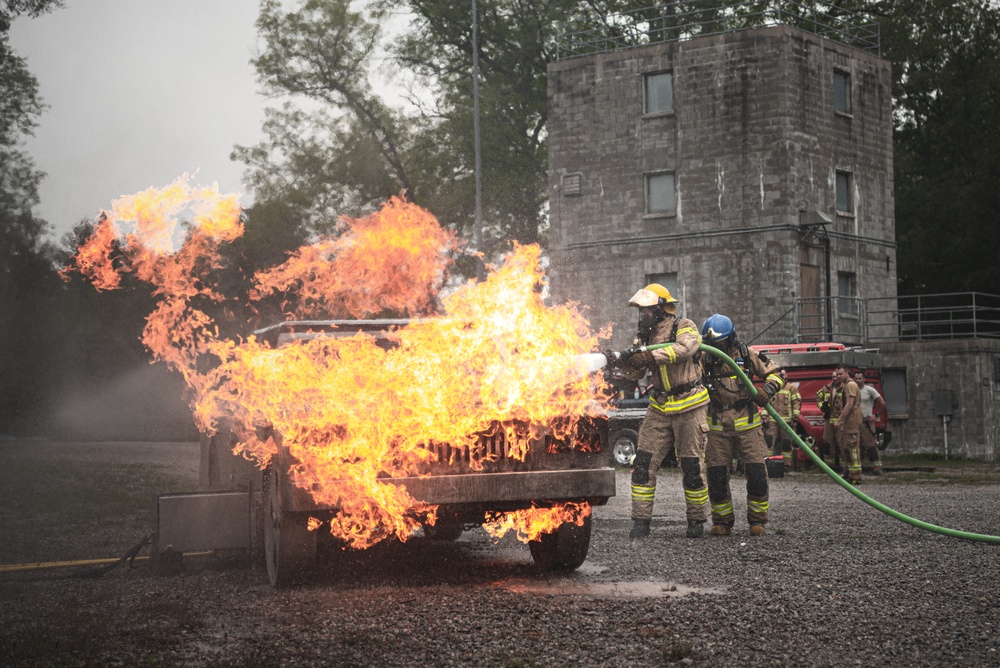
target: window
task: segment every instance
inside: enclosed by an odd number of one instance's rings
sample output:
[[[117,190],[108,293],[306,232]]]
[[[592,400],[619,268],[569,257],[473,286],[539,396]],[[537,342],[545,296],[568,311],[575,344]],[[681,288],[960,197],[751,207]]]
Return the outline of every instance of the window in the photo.
[[[675,177],[673,172],[664,172],[645,175],[646,214],[673,214],[676,209],[676,198]]]
[[[562,192],[563,196],[578,196],[582,195],[582,173],[578,172],[574,173],[567,173],[562,176]]]
[[[833,75],[834,108],[836,112],[847,114],[851,114],[851,81],[850,74],[841,70],[834,70]]]
[[[858,317],[856,274],[849,272],[838,272],[838,311],[841,316],[854,317]]]
[[[906,380],[906,368],[898,369],[884,369],[882,373],[883,395],[888,415],[906,415],[908,411],[908,402]]]
[[[847,214],[854,214],[852,186],[854,185],[851,172],[836,170],[836,209],[838,213]]]
[[[673,110],[673,89],[671,72],[644,75],[644,114],[650,114],[666,112]]]

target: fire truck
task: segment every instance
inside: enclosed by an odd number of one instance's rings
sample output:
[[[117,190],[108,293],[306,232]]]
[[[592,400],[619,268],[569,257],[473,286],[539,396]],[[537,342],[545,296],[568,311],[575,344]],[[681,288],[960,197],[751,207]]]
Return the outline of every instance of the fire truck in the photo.
[[[884,397],[881,374],[882,361],[879,352],[854,348],[833,342],[794,344],[763,344],[750,346],[756,350],[765,354],[785,370],[788,382],[796,385],[802,398],[802,404],[798,421],[791,427],[818,453],[823,443],[824,418],[816,399],[817,392],[825,385],[830,383],[833,371],[843,365],[852,376],[857,371],[862,371],[866,384],[873,386]],[[887,430],[887,416],[884,405],[875,417],[876,435],[879,449],[885,449],[891,440],[891,432]],[[802,452],[798,452],[799,464],[808,462],[807,456]]]

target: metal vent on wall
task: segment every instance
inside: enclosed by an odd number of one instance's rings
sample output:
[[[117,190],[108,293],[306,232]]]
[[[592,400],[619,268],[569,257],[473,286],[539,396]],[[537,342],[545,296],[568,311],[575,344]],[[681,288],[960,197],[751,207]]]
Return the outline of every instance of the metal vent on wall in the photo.
[[[582,173],[576,172],[578,173],[567,173],[562,176],[562,190],[563,196],[578,196],[582,195]]]

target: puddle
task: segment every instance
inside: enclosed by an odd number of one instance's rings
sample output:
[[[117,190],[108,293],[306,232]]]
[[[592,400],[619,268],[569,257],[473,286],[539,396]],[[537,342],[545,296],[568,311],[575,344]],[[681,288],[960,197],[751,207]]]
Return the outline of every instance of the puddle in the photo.
[[[722,594],[726,591],[720,588],[694,587],[667,581],[613,582],[609,583],[579,582],[566,580],[554,582],[528,581],[511,581],[498,583],[499,586],[513,593],[526,594],[568,596],[587,596],[597,598],[641,598],[680,597],[693,594]]]

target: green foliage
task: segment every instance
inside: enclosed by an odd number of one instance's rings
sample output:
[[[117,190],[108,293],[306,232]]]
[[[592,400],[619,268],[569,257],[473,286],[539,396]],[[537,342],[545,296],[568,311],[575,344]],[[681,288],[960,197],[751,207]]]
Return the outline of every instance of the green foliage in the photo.
[[[1000,172],[1000,129],[994,115],[1000,100],[1000,6],[988,0],[938,0],[870,3],[882,17],[883,55],[894,67],[894,145],[896,212],[900,289],[901,294],[966,291],[1000,294],[1000,266],[994,261],[1000,251],[1000,193],[996,175]]]
[[[24,420],[38,419],[44,396],[43,386],[51,371],[42,361],[49,346],[53,343],[49,326],[57,293],[58,282],[52,268],[54,249],[45,239],[47,224],[32,214],[32,208],[38,201],[38,186],[42,176],[22,147],[25,136],[31,134],[44,107],[39,95],[37,80],[28,71],[26,62],[9,47],[8,31],[13,18],[23,14],[35,16],[58,4],[49,0],[8,0],[0,4],[0,343],[0,366],[4,377],[0,384],[0,433],[10,429],[17,416]]]
[[[396,112],[388,108],[370,88],[367,66],[374,56],[380,33],[378,24],[365,19],[344,0],[305,0],[297,10],[285,12],[278,0],[262,0],[258,28],[266,47],[254,61],[259,81],[270,96],[291,96],[310,110],[288,103],[267,112],[264,130],[266,141],[255,147],[238,146],[232,156],[247,163],[249,181],[261,201],[281,200],[300,212],[318,232],[331,231],[338,215],[358,215],[398,192],[412,189],[405,159],[405,135]]]

